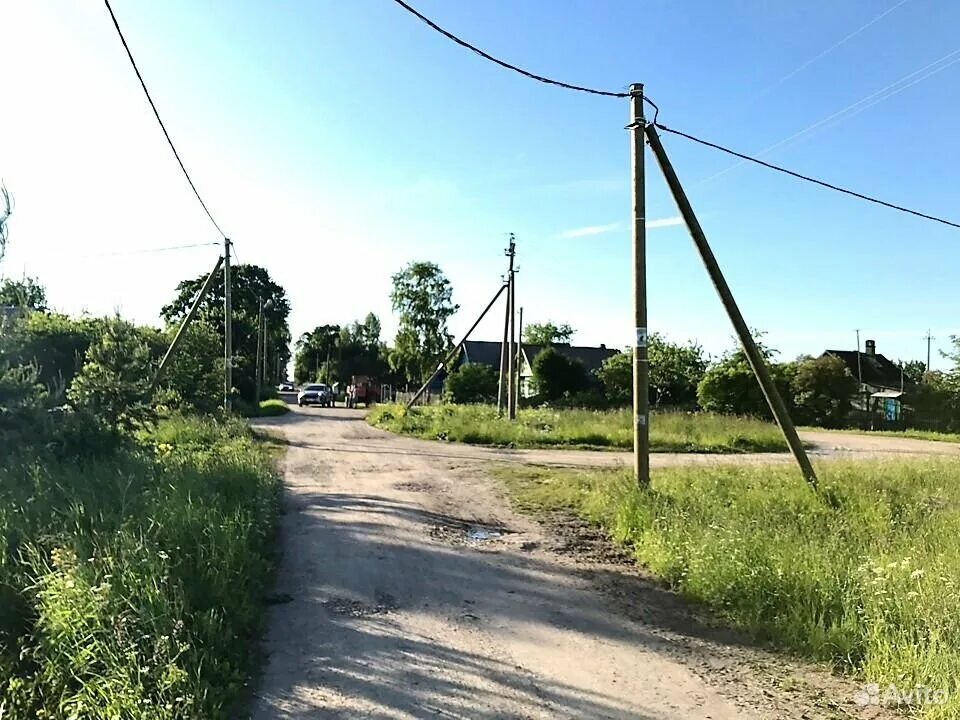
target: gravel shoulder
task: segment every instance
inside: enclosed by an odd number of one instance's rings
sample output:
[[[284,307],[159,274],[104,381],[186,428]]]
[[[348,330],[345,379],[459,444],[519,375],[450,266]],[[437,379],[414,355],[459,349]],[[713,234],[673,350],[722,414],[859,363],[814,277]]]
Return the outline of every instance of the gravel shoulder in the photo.
[[[589,552],[589,530],[560,522],[546,527],[513,512],[483,468],[492,461],[583,464],[583,455],[609,457],[616,454],[554,451],[502,451],[401,438],[365,425],[359,411],[309,409],[257,424],[283,434],[289,447],[284,462],[286,497],[281,532],[282,554],[265,643],[267,659],[250,718],[665,718],[873,717],[851,703],[856,688],[818,669],[784,661],[705,621],[685,603],[610,554]]]

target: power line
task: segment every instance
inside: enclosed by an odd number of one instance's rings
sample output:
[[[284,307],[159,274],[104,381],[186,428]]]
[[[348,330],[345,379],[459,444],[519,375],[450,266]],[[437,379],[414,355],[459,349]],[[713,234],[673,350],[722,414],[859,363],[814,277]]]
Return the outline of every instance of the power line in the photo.
[[[960,223],[958,223],[891,203],[805,175],[796,172],[760,159],[743,154],[728,148],[681,131],[672,129],[657,122],[656,127],[666,132],[683,137],[699,144],[718,150],[746,161],[754,163],[808,182],[876,204],[956,228],[960,228]]]
[[[206,242],[204,243],[199,243],[171,246],[139,249],[123,251],[100,253],[72,255],[64,256],[73,259],[95,258],[125,256],[164,252],[214,246],[219,247],[221,243],[215,242]]]
[[[470,50],[485,59],[507,69],[539,82],[581,92],[602,96],[621,98],[626,98],[630,96],[628,92],[618,92],[602,90],[571,84],[538,75],[495,57],[444,29],[402,0],[394,0],[394,2],[415,16],[434,30],[459,45]]]
[[[161,118],[157,108],[150,94],[143,78],[136,64],[129,46],[122,32],[117,19],[110,4],[109,0],[104,0],[108,11],[129,59],[138,78],[148,101],[172,151],[186,179],[211,222],[223,238],[227,237],[215,220],[207,206],[201,197],[182,160]]]
[[[758,152],[758,156],[766,155],[810,133],[833,120],[852,117],[896,95],[946,69],[960,61],[960,47],[921,68],[908,74],[880,89],[838,110]],[[742,162],[727,167],[701,180],[696,181],[696,185],[704,184],[720,177],[741,166]]]

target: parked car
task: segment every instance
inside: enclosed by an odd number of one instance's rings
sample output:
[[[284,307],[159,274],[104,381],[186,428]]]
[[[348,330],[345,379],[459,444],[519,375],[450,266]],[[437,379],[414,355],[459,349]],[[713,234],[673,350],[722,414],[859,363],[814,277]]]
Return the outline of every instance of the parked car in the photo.
[[[292,383],[284,382],[277,385],[277,391],[282,393],[287,392],[295,392],[296,390],[295,386]]]
[[[310,384],[304,386],[299,392],[297,397],[298,405],[302,407],[305,405],[318,405],[322,407],[328,407],[332,405],[333,401],[333,395],[328,385],[324,384]]]

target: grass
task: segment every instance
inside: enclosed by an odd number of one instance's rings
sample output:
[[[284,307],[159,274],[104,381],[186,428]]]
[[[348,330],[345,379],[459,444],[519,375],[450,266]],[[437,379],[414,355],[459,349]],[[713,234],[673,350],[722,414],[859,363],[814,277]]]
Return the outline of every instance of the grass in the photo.
[[[179,720],[232,717],[253,664],[264,595],[270,577],[272,540],[278,511],[279,481],[270,451],[257,443],[244,422],[172,418],[108,456],[76,464],[28,455],[0,466],[0,712],[5,719],[59,718]]]
[[[847,429],[845,430],[829,430],[829,432],[850,433],[916,439],[933,441],[955,443],[960,443],[960,433],[953,433],[916,429],[907,429],[902,431],[890,430],[869,430]],[[823,431],[823,428],[805,428],[805,429],[817,431]]]
[[[919,713],[929,719],[960,718],[960,614],[956,612],[960,587],[960,461],[935,460],[862,464],[831,463],[820,467],[821,492],[810,490],[793,467],[708,467],[655,469],[652,489],[638,489],[629,473],[621,471],[585,472],[538,468],[499,469],[519,507],[533,511],[567,508],[604,527],[614,540],[630,547],[638,562],[687,597],[710,606],[731,623],[749,630],[760,638],[809,657],[831,661],[838,669],[882,685],[895,684],[903,692],[920,686],[949,693],[947,704],[925,706]]]
[[[280,416],[286,414],[290,411],[289,405],[284,401],[280,399],[269,399],[260,402],[258,416],[263,417],[269,417]]]
[[[606,449],[630,449],[633,445],[631,413],[627,410],[608,411],[536,409],[519,410],[516,424],[497,417],[495,407],[475,405],[448,405],[415,407],[409,410],[397,405],[377,406],[366,418],[373,425],[395,432],[433,440],[447,440],[474,444],[515,447],[564,447]],[[675,413],[655,413],[651,418],[650,437],[652,450],[660,452],[691,452],[724,453],[783,451],[787,449],[777,426],[759,420],[702,413]]]

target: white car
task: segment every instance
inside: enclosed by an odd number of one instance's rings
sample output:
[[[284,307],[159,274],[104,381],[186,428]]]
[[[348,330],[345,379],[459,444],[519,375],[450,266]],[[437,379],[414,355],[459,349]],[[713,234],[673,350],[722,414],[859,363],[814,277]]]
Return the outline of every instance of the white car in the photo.
[[[315,404],[324,407],[330,407],[333,402],[333,395],[328,385],[324,384],[310,384],[304,386],[300,391],[297,398],[298,404],[300,406]]]

